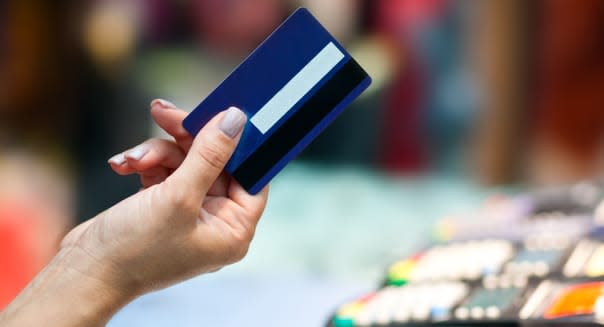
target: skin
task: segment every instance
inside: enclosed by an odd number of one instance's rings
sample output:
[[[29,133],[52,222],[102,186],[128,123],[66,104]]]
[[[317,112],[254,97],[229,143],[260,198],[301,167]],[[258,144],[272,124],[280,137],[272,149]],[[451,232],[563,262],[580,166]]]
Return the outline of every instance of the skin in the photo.
[[[123,306],[142,294],[159,289],[201,274],[215,271],[244,257],[252,240],[257,223],[266,205],[268,188],[255,195],[249,194],[222,170],[239,141],[241,130],[232,138],[220,129],[220,123],[226,112],[220,113],[206,125],[194,140],[180,125],[186,114],[165,101],[153,100],[151,114],[156,123],[174,138],[170,140],[150,139],[140,145],[147,153],[141,158],[130,156],[131,150],[117,156],[126,160],[110,160],[111,168],[120,175],[139,174],[143,186],[142,190],[75,228],[63,240],[59,252],[50,263],[0,315],[0,325],[5,327],[20,326],[103,326]]]

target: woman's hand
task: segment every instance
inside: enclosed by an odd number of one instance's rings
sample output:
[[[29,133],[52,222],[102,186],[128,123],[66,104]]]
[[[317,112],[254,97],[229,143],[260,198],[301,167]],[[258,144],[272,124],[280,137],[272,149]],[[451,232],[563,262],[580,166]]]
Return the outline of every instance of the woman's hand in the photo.
[[[65,273],[84,294],[65,294],[55,301],[72,301],[96,294],[98,298],[88,299],[99,309],[89,308],[83,314],[88,320],[102,323],[121,306],[140,294],[167,286],[202,273],[211,272],[243,258],[253,237],[256,225],[264,209],[267,199],[268,189],[252,196],[222,170],[238,143],[246,118],[244,113],[235,108],[230,108],[214,117],[193,140],[180,124],[187,114],[165,101],[155,100],[152,104],[152,117],[174,140],[152,139],[130,150],[115,156],[109,161],[113,169],[120,174],[139,173],[144,189],[74,229],[64,239],[58,256],[36,280],[57,278],[56,270]],[[34,295],[48,289],[48,281],[34,281],[7,310],[10,315],[10,309]]]

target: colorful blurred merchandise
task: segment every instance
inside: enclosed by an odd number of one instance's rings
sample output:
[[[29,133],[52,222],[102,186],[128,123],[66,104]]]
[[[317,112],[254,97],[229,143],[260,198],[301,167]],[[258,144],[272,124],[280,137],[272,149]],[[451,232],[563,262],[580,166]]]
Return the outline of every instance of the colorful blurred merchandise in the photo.
[[[598,326],[604,314],[604,227],[599,216],[604,206],[604,182],[592,181],[561,188],[549,189],[523,195],[497,199],[498,205],[493,205],[492,200],[481,209],[477,228],[472,228],[467,218],[449,219],[447,224],[454,227],[446,236],[418,253],[396,262],[389,267],[383,286],[376,291],[341,306],[329,324],[334,327],[353,326],[387,326],[446,325],[489,326],[495,324],[509,326],[546,326],[573,325]],[[568,222],[575,224],[578,228],[572,229]],[[504,228],[503,221],[510,227]]]

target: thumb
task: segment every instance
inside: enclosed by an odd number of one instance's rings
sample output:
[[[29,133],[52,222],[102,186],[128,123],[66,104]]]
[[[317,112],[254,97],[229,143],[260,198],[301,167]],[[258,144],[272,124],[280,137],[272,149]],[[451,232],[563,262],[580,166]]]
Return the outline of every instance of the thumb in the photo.
[[[239,109],[231,106],[230,108],[220,113],[210,120],[200,131],[194,139],[193,144],[181,166],[175,171],[171,177],[179,193],[194,201],[199,204],[215,181],[223,170],[227,162],[230,158],[238,143],[247,118],[245,114]]]

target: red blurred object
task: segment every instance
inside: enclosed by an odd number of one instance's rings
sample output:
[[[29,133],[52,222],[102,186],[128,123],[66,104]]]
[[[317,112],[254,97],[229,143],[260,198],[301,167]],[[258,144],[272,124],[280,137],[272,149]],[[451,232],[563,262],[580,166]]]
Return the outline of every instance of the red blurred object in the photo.
[[[383,0],[375,3],[377,7],[374,27],[377,32],[395,40],[401,48],[403,55],[401,68],[385,93],[385,105],[386,109],[382,122],[383,128],[379,136],[380,140],[379,161],[381,166],[386,170],[397,173],[419,173],[427,167],[427,150],[424,112],[426,104],[426,73],[421,58],[417,53],[413,35],[431,22],[438,19],[447,7],[448,1],[442,0]]]
[[[541,43],[539,44],[537,57],[538,71],[538,96],[539,120],[537,125],[539,136],[546,138],[572,156],[586,162],[594,162],[598,156],[604,135],[604,35],[604,1],[598,0],[571,1],[563,0],[548,0],[539,2],[543,11]]]
[[[195,27],[201,38],[201,43],[207,45],[212,49],[224,54],[239,56],[244,55],[254,48],[279,25],[283,18],[283,5],[281,1],[275,0],[258,0],[254,1],[240,0],[197,0],[192,2]]]
[[[34,235],[36,230],[35,220],[31,218],[35,216],[34,210],[25,205],[14,202],[7,202],[0,203],[0,310],[10,303],[35,275],[41,267],[40,259],[36,252]]]
[[[388,34],[397,37],[401,36],[401,32],[408,32],[433,20],[441,14],[449,3],[447,0],[407,0],[403,1],[397,0],[382,0],[377,3],[378,8],[376,12],[377,16],[375,20],[377,25],[376,27],[379,32]]]
[[[411,61],[410,56],[400,72],[386,92],[386,109],[383,119],[383,127],[380,137],[380,165],[388,171],[408,173],[421,171],[426,165],[426,147],[422,121],[422,110],[424,106],[424,86],[423,75],[418,65]]]

